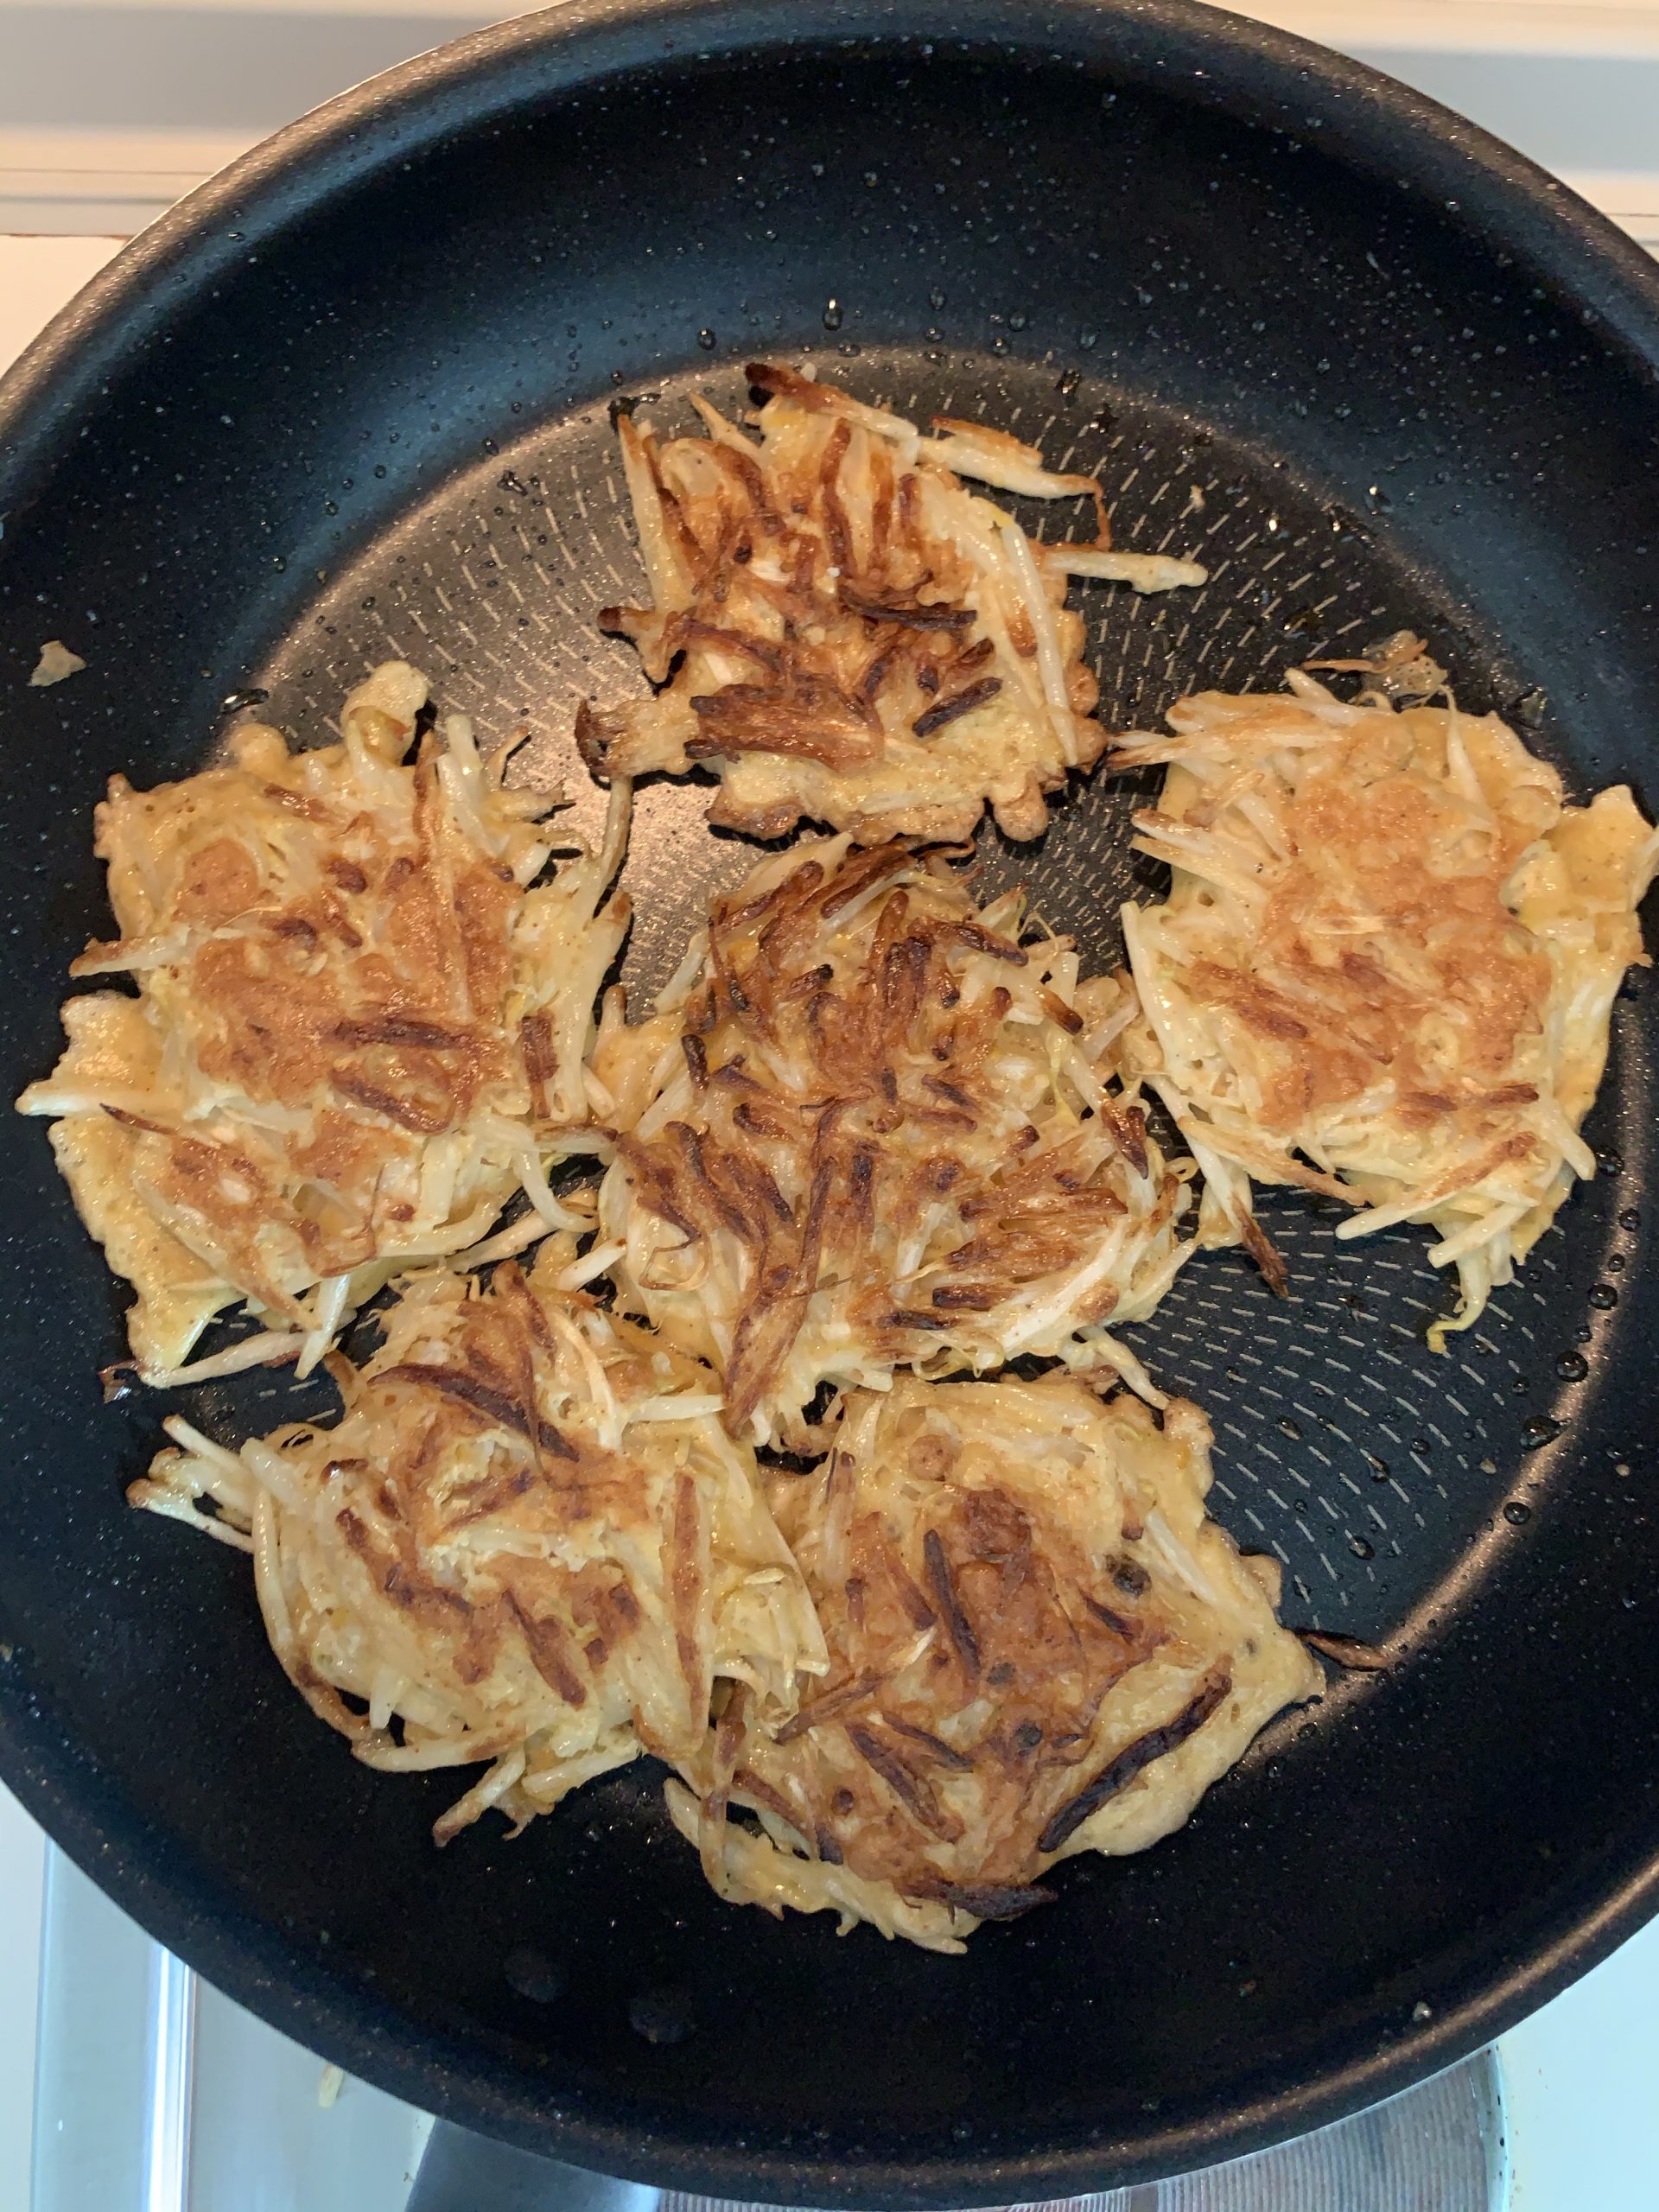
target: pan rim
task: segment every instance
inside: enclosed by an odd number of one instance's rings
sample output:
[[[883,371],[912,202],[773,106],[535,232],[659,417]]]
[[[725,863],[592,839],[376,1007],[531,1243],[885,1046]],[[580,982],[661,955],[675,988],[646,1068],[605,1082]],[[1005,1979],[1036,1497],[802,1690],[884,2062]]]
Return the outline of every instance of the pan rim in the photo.
[[[1039,16],[1023,0],[564,0],[564,5],[479,30],[366,82],[286,127],[198,189],[125,248],[0,379],[0,510],[23,504],[22,479],[49,470],[105,372],[165,324],[170,304],[356,176],[380,171],[438,133],[447,105],[496,86],[495,113],[642,65],[771,52],[852,35],[892,42],[937,35],[1031,59],[1065,47],[1141,83],[1179,83],[1194,100],[1308,137],[1361,169],[1393,175],[1409,191],[1451,202],[1459,219],[1534,269],[1611,345],[1659,369],[1659,273],[1641,249],[1540,168],[1433,101],[1327,49],[1190,0],[1047,0]],[[1143,2130],[1126,2146],[845,2162],[820,2152],[715,2148],[638,2113],[631,2125],[591,2107],[557,2111],[526,2075],[504,2076],[484,2050],[414,2025],[396,2007],[288,1943],[131,1819],[103,1821],[114,1796],[41,1700],[19,1695],[8,1669],[0,1686],[0,1774],[58,1845],[148,1931],[239,2002],[351,2071],[425,2107],[515,2142],[660,2185],[799,2204],[1001,2204],[1189,2171],[1341,2118],[1464,2057],[1565,1987],[1659,1910],[1659,1832],[1646,1859],[1552,1904],[1535,1942],[1456,2006],[1309,2082],[1268,2088],[1211,2120]]]

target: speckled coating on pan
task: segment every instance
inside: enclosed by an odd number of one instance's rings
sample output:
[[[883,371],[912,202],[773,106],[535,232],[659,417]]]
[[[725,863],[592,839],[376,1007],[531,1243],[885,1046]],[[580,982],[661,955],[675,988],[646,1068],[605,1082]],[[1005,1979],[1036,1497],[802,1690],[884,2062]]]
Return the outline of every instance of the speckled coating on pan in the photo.
[[[582,692],[638,680],[588,619],[632,574],[606,403],[653,390],[673,418],[695,379],[732,400],[742,360],[768,350],[843,375],[858,392],[986,416],[1109,475],[1128,541],[1200,550],[1215,577],[1201,601],[1085,591],[1109,715],[1145,722],[1192,682],[1251,683],[1321,647],[1410,623],[1435,642],[1471,706],[1510,706],[1579,793],[1628,774],[1652,806],[1659,685],[1646,542],[1659,508],[1659,294],[1641,256],[1517,159],[1363,70],[1179,0],[1105,7],[1075,0],[575,1],[418,62],[297,126],[139,240],[14,373],[0,396],[0,649],[7,766],[5,1070],[14,1089],[51,1062],[64,961],[102,916],[88,810],[111,767],[148,782],[198,764],[237,694],[307,737],[341,683],[397,642],[488,731],[526,709],[592,812],[566,739]],[[443,1783],[388,1783],[353,1766],[282,1684],[233,1560],[120,1505],[155,1441],[157,1408],[101,1408],[92,1371],[119,1344],[111,1289],[29,1129],[3,1152],[9,1446],[0,1477],[0,1764],[35,1811],[122,1902],[232,1993],[348,2068],[488,2131],[674,2184],[796,2203],[1001,2203],[1201,2164],[1344,2112],[1468,2050],[1591,1961],[1652,1905],[1659,1781],[1631,1751],[1659,1734],[1659,1563],[1645,1371],[1656,1300],[1646,1257],[1652,997],[1618,1005],[1611,1074],[1589,1135],[1618,1154],[1471,1338],[1433,1361],[1421,1330],[1440,1292],[1410,1230],[1348,1249],[1297,1198],[1264,1208],[1297,1300],[1275,1306],[1236,1255],[1194,1266],[1138,1346],[1217,1420],[1219,1510],[1242,1538],[1282,1549],[1291,1618],[1391,1642],[1398,1662],[1281,1724],[1179,1837],[1139,1860],[1070,1875],[1056,1908],[944,1961],[722,1910],[664,1838],[653,1788],[623,1776],[513,1845],[480,1829],[435,1859],[426,1836]],[[702,830],[704,792],[659,785],[641,793],[632,972],[660,979],[707,889],[744,871],[751,849]],[[1109,957],[1130,792],[1097,779],[1065,804],[1039,852],[988,849],[992,882],[1027,876],[1052,919]],[[196,1405],[208,1424],[276,1418],[264,1381]],[[90,664],[50,690],[23,681],[52,635]]]

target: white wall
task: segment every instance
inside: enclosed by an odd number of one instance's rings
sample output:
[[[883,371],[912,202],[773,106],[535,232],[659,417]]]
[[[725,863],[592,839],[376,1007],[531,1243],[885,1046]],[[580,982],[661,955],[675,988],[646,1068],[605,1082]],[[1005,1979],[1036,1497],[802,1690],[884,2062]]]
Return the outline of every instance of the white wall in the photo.
[[[186,189],[270,130],[346,86],[476,25],[518,10],[493,0],[0,0],[0,232],[130,233]],[[1646,238],[1659,241],[1659,9],[1657,0],[1260,0],[1243,11],[1344,48],[1433,93],[1560,173]]]

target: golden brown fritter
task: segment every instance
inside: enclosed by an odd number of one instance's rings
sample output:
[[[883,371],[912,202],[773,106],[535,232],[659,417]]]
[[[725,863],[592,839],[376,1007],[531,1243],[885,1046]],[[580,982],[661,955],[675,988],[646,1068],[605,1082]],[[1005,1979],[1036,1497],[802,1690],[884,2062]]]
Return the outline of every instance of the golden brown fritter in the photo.
[[[833,1454],[814,1476],[775,1475],[771,1497],[824,1627],[830,1670],[791,1719],[767,1720],[741,1700],[711,1735],[693,1795],[671,1792],[676,1817],[726,1896],[779,1909],[833,1909],[938,1948],[953,1948],[982,1920],[1009,1918],[1046,1899],[1043,1878],[1059,1859],[1081,1851],[1135,1852],[1176,1828],[1275,1711],[1319,1689],[1318,1665],[1274,1617],[1277,1565],[1244,1560],[1203,1509],[1210,1478],[1208,1425],[1195,1406],[1172,1402],[1161,1420],[1127,1395],[1107,1404],[1069,1376],[937,1385],[901,1375],[889,1391],[849,1397]],[[756,1815],[759,1834],[728,1818],[731,1807]]]
[[[87,948],[73,975],[131,974],[137,997],[103,992],[67,1001],[68,1050],[52,1077],[23,1093],[22,1111],[56,1116],[54,1147],[86,1222],[138,1294],[128,1323],[134,1357],[152,1378],[177,1369],[207,1319],[239,1298],[287,1329],[264,1352],[319,1357],[344,1318],[397,1267],[460,1250],[483,1236],[507,1198],[524,1188],[550,1226],[569,1219],[548,1194],[543,1163],[588,1115],[583,1068],[597,990],[628,924],[626,900],[601,901],[626,837],[627,791],[618,787],[606,849],[536,886],[551,849],[539,822],[556,797],[505,788],[505,747],[485,765],[461,717],[408,753],[427,694],[423,677],[396,662],[377,671],[345,703],[339,744],[293,754],[277,731],[247,724],[233,734],[226,763],[143,794],[117,776],[98,812],[97,841],[122,938]]]
[[[1382,687],[1350,705],[1299,673],[1287,696],[1197,696],[1171,709],[1171,734],[1117,740],[1116,764],[1169,767],[1160,805],[1135,816],[1138,847],[1174,869],[1167,902],[1124,909],[1125,936],[1145,1020],[1125,1034],[1125,1058],[1162,1095],[1205,1170],[1207,1208],[1233,1224],[1273,1271],[1277,1262],[1250,1221],[1250,1179],[1314,1188],[1363,1209],[1337,1233],[1351,1238],[1402,1220],[1424,1221],[1439,1233],[1431,1258],[1458,1268],[1462,1293],[1457,1315],[1431,1333],[1469,1326],[1547,1227],[1575,1179],[1594,1173],[1594,1158],[1578,1133],[1605,1064],[1611,1004],[1627,965],[1643,958],[1636,909],[1653,875],[1659,843],[1624,785],[1601,792],[1585,808],[1564,804],[1559,777],[1494,716],[1468,716],[1449,705],[1394,708]]]
[[[191,1522],[252,1551],[264,1620],[278,1660],[316,1713],[350,1739],[359,1758],[388,1771],[491,1762],[489,1771],[438,1824],[442,1842],[492,1803],[521,1823],[587,1779],[647,1751],[682,1764],[699,1755],[715,1683],[742,1685],[756,1714],[785,1714],[824,1662],[822,1639],[802,1582],[760,1495],[753,1458],[721,1428],[714,1377],[564,1285],[581,1269],[569,1236],[546,1242],[530,1275],[504,1262],[489,1287],[445,1269],[416,1275],[385,1317],[385,1342],[360,1370],[332,1357],[346,1410],[335,1424],[302,1423],[227,1452],[176,1418],[167,1424],[176,1442],[130,1493],[134,1503]]]
[[[698,969],[682,1001],[634,1032],[606,1026],[594,1065],[619,1100],[616,1157],[601,1189],[601,1236],[622,1302],[722,1373],[733,1433],[809,1445],[804,1416],[822,1383],[879,1385],[893,1367],[981,1371],[1027,1352],[1140,1370],[1105,1325],[1149,1313],[1191,1249],[1176,1239],[1188,1187],[1152,1141],[1133,1090],[1119,1090],[1111,1071],[1110,1039],[1133,1010],[1128,993],[1110,979],[1083,984],[1070,941],[1025,931],[1019,893],[981,909],[947,859],[895,845],[861,849],[842,836],[770,859],[714,908]]]
[[[633,775],[709,761],[722,779],[711,821],[771,838],[810,818],[873,842],[905,833],[950,839],[971,834],[988,800],[1007,836],[1036,837],[1048,819],[1044,796],[1096,760],[1105,739],[1091,715],[1098,687],[1080,658],[1084,625],[1065,604],[1068,575],[1119,580],[1147,592],[1205,582],[1193,563],[1110,550],[1099,485],[1090,477],[1051,475],[1036,450],[982,425],[939,420],[929,439],[904,420],[777,365],[753,364],[747,373],[767,395],[751,439],[701,398],[695,402],[709,435],[659,440],[647,422],[622,416],[617,423],[652,601],[648,608],[608,608],[601,621],[631,639],[658,693],[648,701],[580,714],[577,741],[596,772]],[[1039,544],[997,505],[963,488],[963,475],[1040,499],[1092,497],[1102,537],[1094,545]]]

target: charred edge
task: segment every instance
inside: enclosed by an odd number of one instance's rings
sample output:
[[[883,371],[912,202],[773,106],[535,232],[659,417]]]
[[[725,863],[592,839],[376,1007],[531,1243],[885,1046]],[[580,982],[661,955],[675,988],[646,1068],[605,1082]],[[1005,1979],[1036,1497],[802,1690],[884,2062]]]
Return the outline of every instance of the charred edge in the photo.
[[[400,1045],[438,1050],[461,1048],[471,1041],[467,1034],[443,1025],[418,1019],[390,1015],[383,1017],[342,1020],[336,1024],[333,1034],[338,1041],[354,1046]]]
[[[868,621],[899,624],[916,630],[955,631],[970,629],[977,617],[971,608],[867,599],[842,586],[838,598],[842,607]]]
[[[941,1903],[984,1921],[1010,1921],[1054,1900],[1055,1891],[1039,1885],[1013,1886],[938,1879],[911,1882],[906,1892],[913,1897]]]
[[[883,1713],[880,1716],[884,1726],[924,1750],[931,1758],[954,1772],[968,1772],[973,1770],[974,1761],[925,1729]]]
[[[1137,1636],[1136,1624],[1085,1592],[1082,1593],[1085,1606],[1095,1618],[1116,1635],[1130,1643],[1135,1642]]]
[[[868,1728],[854,1725],[847,1730],[848,1738],[859,1754],[894,1793],[918,1822],[933,1833],[945,1837],[953,1827],[960,1834],[959,1826],[944,1814],[929,1784],[900,1759],[897,1752]]]
[[[1007,938],[1001,937],[975,921],[959,921],[951,925],[951,933],[963,944],[1011,965],[1022,967],[1028,964],[1028,956],[1023,949]]]
[[[1002,686],[1001,678],[988,677],[972,684],[949,699],[941,702],[915,718],[911,726],[913,734],[919,739],[927,739],[943,728],[981,707],[1001,692]]]
[[[1201,1729],[1232,1689],[1230,1670],[1224,1666],[1211,1676],[1190,1701],[1172,1720],[1148,1732],[1122,1751],[1084,1790],[1053,1815],[1039,1837],[1038,1850],[1045,1853],[1055,1853],[1092,1814],[1132,1782],[1148,1766],[1179,1746]]]
[[[1389,1655],[1379,1648],[1341,1633],[1307,1630],[1298,1631],[1301,1642],[1314,1651],[1344,1669],[1361,1672],[1378,1672],[1393,1664]]]
[[[747,1766],[739,1766],[733,1777],[731,1787],[733,1795],[749,1801],[754,1808],[767,1810],[802,1837],[803,1841],[809,1840],[799,1815],[779,1793]]]
[[[1040,1002],[1046,1014],[1069,1034],[1074,1036],[1081,1033],[1085,1026],[1082,1016],[1051,989],[1045,988],[1039,994]]]
[[[1278,1297],[1289,1297],[1289,1277],[1285,1260],[1262,1229],[1252,1211],[1245,1210],[1240,1222],[1241,1239],[1272,1293]]]
[[[371,1378],[375,1383],[405,1382],[434,1389],[489,1421],[522,1436],[558,1457],[575,1462],[578,1456],[575,1447],[552,1425],[518,1404],[505,1393],[462,1371],[418,1363],[404,1363],[380,1371]]]
[[[773,1742],[785,1745],[817,1726],[851,1708],[872,1693],[880,1679],[863,1675],[830,1692],[804,1706],[774,1732]]]
[[[864,854],[847,861],[837,872],[832,886],[818,900],[818,912],[826,920],[833,919],[868,888],[887,874],[899,873],[914,865],[922,854],[900,842],[869,849]]]
[[[518,1625],[538,1675],[573,1707],[585,1705],[588,1689],[571,1665],[566,1633],[559,1623],[537,1618],[526,1611],[514,1592],[506,1594],[506,1605]]]
[[[924,1555],[928,1586],[939,1605],[948,1632],[969,1676],[977,1678],[981,1669],[981,1656],[976,1633],[957,1592],[944,1544],[937,1530],[930,1529],[924,1538]]]
[[[329,1081],[334,1090],[353,1103],[365,1107],[416,1135],[429,1135],[439,1134],[449,1126],[448,1119],[349,1073],[336,1070],[330,1072]]]

